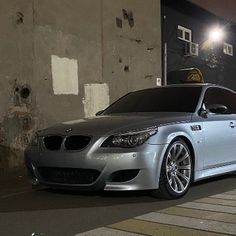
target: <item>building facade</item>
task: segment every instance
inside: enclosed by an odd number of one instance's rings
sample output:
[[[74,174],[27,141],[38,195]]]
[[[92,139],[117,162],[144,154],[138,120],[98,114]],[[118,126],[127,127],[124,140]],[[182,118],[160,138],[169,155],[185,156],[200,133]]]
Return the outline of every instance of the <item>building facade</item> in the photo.
[[[235,76],[236,72],[236,27],[234,23],[223,19],[211,13],[196,5],[184,0],[180,0],[176,1],[172,0],[162,0],[162,44],[166,46],[166,54],[163,50],[163,64],[166,65],[167,83],[168,81],[168,75],[172,75],[174,71],[194,67],[200,69],[203,75],[205,82],[223,85],[236,90]],[[222,35],[220,39],[212,40],[211,35],[211,31],[216,29],[220,30]]]
[[[97,111],[102,109],[119,97],[130,91],[159,85],[161,76],[161,43],[160,0],[146,0],[144,5],[142,0],[49,0],[1,0],[0,5],[0,83],[1,89],[0,98],[1,102],[0,111],[0,170],[11,167],[17,167],[23,163],[23,151],[35,130],[40,129],[59,122],[93,116]]]

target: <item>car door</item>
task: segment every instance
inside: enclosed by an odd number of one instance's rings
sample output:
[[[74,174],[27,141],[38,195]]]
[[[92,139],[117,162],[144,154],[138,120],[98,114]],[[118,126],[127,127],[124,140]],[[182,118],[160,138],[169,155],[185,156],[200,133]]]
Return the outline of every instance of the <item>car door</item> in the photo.
[[[235,161],[236,153],[236,118],[234,106],[234,99],[236,99],[235,94],[229,90],[221,88],[215,87],[211,87],[207,89],[204,98],[203,105],[207,111],[212,104],[219,104],[227,106],[227,112],[223,114],[207,112],[206,116],[203,119],[203,127],[205,139],[204,154],[204,169],[207,169],[219,167],[229,164]]]

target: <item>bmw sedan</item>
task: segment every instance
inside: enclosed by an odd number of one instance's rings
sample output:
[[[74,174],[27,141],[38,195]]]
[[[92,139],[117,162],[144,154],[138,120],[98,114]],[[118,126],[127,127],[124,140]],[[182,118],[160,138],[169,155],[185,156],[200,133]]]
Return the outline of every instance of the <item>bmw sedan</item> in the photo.
[[[45,185],[54,188],[66,188],[90,191],[95,190],[115,191],[150,190],[154,196],[160,196],[170,199],[181,197],[187,192],[192,182],[210,177],[236,171],[236,92],[220,86],[209,84],[183,84],[181,85],[173,85],[147,89],[129,93],[115,102],[104,110],[98,113],[96,117],[65,122],[37,132],[25,152],[25,163],[33,183]]]

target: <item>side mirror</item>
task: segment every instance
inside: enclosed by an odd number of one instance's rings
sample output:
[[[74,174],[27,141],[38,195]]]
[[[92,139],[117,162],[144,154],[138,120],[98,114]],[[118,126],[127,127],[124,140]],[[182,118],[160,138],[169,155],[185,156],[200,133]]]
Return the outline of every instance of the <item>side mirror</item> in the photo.
[[[96,116],[98,116],[102,114],[104,110],[100,110],[102,111],[98,111],[96,114]]]
[[[198,113],[201,117],[206,118],[207,118],[208,110],[206,110],[206,109],[202,107],[199,111]]]
[[[209,112],[217,114],[222,114],[226,113],[228,109],[225,105],[219,104],[211,104],[213,105],[208,105],[207,108]]]

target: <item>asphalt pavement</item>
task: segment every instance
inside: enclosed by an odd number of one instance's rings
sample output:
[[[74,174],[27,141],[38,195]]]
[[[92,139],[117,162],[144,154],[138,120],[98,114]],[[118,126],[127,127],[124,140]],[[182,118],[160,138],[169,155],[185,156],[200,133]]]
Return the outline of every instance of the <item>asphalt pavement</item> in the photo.
[[[184,232],[188,235],[204,235],[194,230],[195,221],[191,221],[194,227],[186,227],[186,216],[188,221],[196,216],[201,220],[199,224],[204,225],[206,220],[211,220],[225,227],[234,223],[236,212],[220,212],[210,209],[205,213],[206,209],[198,209],[188,208],[189,204],[205,205],[218,205],[222,208],[232,210],[236,203],[235,195],[236,183],[236,175],[232,174],[219,177],[203,181],[193,184],[186,196],[177,200],[170,200],[156,199],[150,196],[148,192],[95,192],[91,193],[67,191],[53,191],[46,188],[41,188],[36,190],[32,190],[24,171],[22,170],[0,175],[0,236],[7,236],[74,236],[82,233],[85,235],[114,235],[114,230],[116,235],[139,235],[143,233],[145,235],[177,235],[177,231],[184,235],[181,230],[188,228]],[[220,214],[226,222],[216,218],[208,219],[213,212]],[[211,235],[224,235],[224,232],[219,229],[207,232]],[[234,235],[234,227],[232,226],[226,235]],[[182,226],[173,224],[173,222],[178,221],[183,220]],[[204,228],[199,230],[206,234],[206,229]],[[167,224],[167,230],[163,232]],[[147,232],[147,228],[153,229]],[[211,228],[218,228],[215,225]],[[141,232],[136,231],[141,228]]]

